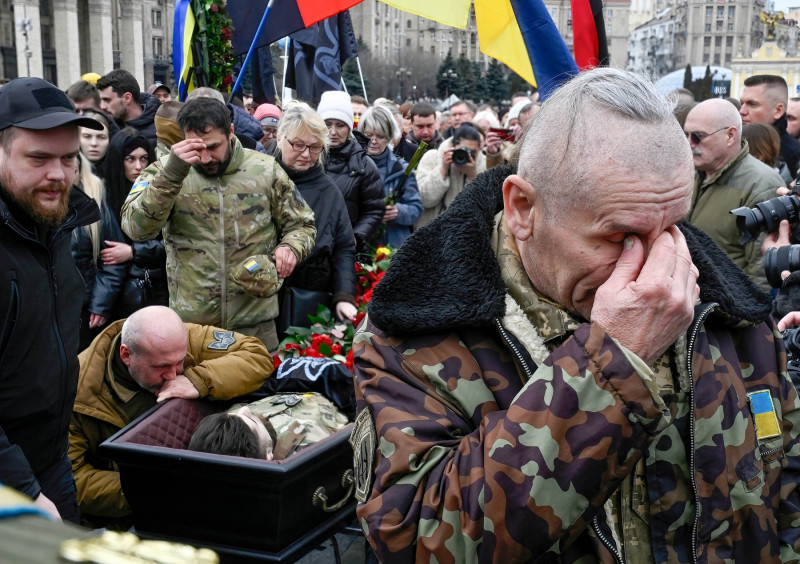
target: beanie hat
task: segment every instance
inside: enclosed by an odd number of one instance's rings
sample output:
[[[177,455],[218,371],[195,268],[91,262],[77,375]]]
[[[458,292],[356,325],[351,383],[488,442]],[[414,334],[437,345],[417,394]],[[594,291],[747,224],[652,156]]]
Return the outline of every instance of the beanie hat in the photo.
[[[508,114],[507,119],[509,121],[516,118],[518,119],[520,114],[526,107],[531,105],[533,103],[529,100],[521,100],[514,105],[510,110]]]
[[[332,119],[336,119],[345,123],[348,127],[352,129],[354,121],[354,114],[350,97],[345,91],[326,91],[322,95],[316,112],[321,116],[323,120]]]
[[[263,125],[276,125],[280,119],[282,114],[280,109],[276,105],[265,103],[258,106],[252,116]],[[266,124],[263,120],[267,119]]]

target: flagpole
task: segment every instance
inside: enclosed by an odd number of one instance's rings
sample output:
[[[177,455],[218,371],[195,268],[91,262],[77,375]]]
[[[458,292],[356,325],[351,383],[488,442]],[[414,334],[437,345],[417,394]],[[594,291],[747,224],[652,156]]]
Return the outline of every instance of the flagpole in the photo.
[[[341,84],[344,92],[348,94],[349,94],[344,80],[342,76],[341,80]]]
[[[286,75],[288,68],[288,55],[289,43],[291,40],[289,36],[285,37],[284,56],[283,54],[284,66],[282,80],[282,103],[285,107],[289,100],[287,95],[286,80]]]
[[[268,4],[264,13],[242,66],[236,81],[231,91],[232,96],[240,87],[244,77],[246,69],[255,51],[256,44],[265,26],[266,20],[275,0],[269,0]]]
[[[363,74],[362,69],[360,63],[360,59],[357,55],[356,57],[357,65],[360,77],[361,84],[364,97],[367,101],[368,106],[369,102],[366,89],[365,86]]]

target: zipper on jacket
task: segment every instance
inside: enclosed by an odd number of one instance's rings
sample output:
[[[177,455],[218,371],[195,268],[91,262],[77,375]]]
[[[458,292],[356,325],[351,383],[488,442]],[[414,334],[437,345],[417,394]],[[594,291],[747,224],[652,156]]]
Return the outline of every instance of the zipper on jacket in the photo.
[[[509,336],[504,327],[503,327],[499,318],[495,318],[495,324],[501,336],[506,344],[511,350],[520,363],[527,376],[527,380],[532,379],[533,373],[525,359]]]
[[[599,519],[596,514],[592,520],[592,526],[595,533],[598,538],[606,547],[611,553],[615,560],[619,564],[624,564],[624,561],[615,542],[608,538],[602,531],[599,523]]]
[[[221,287],[220,307],[221,323],[222,328],[228,328],[227,311],[227,296],[225,248],[225,232],[224,209],[224,195],[218,186],[219,204],[220,204],[219,219],[220,257]]]
[[[19,314],[20,304],[19,300],[18,281],[16,277],[10,281],[9,309],[7,317],[0,328],[3,331],[0,343],[0,359],[2,359],[4,351],[10,341],[14,331]]]
[[[694,398],[694,382],[692,370],[692,359],[694,350],[694,346],[697,335],[702,324],[710,312],[718,306],[717,302],[712,302],[705,307],[696,318],[690,330],[687,351],[687,369],[690,386],[689,406],[690,420],[689,430],[690,436],[690,452],[689,471],[695,504],[695,513],[693,523],[691,538],[691,558],[693,563],[697,563],[697,540],[700,512],[701,508],[695,473],[695,438],[694,431],[695,421]]]
[[[238,222],[239,216],[237,199],[234,195],[233,199],[234,209],[234,222],[233,222],[235,237],[235,242],[238,249],[240,244],[239,239],[239,224]]]

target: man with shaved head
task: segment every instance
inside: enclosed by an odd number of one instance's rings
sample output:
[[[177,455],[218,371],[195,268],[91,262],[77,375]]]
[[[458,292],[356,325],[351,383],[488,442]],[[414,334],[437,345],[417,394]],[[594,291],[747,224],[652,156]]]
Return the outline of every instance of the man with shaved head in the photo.
[[[781,136],[780,160],[786,163],[793,179],[797,178],[800,165],[800,142],[787,129],[788,122],[786,113],[788,102],[788,87],[786,82],[781,76],[773,75],[754,75],[745,79],[743,92],[741,98],[742,106],[740,112],[743,123],[764,123],[773,125]]]
[[[765,291],[770,288],[765,275],[761,250],[762,236],[759,240],[743,245],[738,242],[740,236],[735,217],[728,212],[741,206],[752,207],[758,203],[776,196],[776,189],[784,185],[784,181],[774,169],[750,155],[748,143],[741,138],[742,121],[736,107],[724,99],[710,99],[696,105],[687,116],[684,127],[692,152],[696,171],[692,210],[688,218],[690,222],[705,231],[736,264],[741,268]]]
[[[579,74],[546,100],[519,142],[518,169],[500,165],[479,175],[439,217],[408,240],[376,288],[366,318],[354,340],[355,381],[359,412],[352,435],[358,519],[380,561],[397,563],[436,562],[778,562],[800,558],[800,459],[800,402],[785,372],[785,351],[772,329],[770,300],[702,231],[682,221],[691,208],[694,173],[691,150],[668,102],[645,78],[616,69],[599,68]]]
[[[150,306],[137,311],[125,320],[117,321],[104,330],[80,356],[80,375],[69,433],[69,456],[72,462],[83,524],[92,528],[103,527],[125,530],[131,526],[129,505],[121,489],[119,474],[112,462],[98,453],[100,444],[157,403],[172,398],[224,400],[249,393],[259,388],[272,371],[272,361],[264,345],[256,338],[208,326],[183,323],[177,314],[164,306]]]

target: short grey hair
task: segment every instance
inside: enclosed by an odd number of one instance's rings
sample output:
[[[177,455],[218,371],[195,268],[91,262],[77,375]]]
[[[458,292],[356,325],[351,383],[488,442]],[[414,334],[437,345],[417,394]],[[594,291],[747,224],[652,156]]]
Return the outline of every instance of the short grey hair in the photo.
[[[358,125],[358,130],[363,132],[368,128],[379,133],[388,139],[390,142],[400,136],[400,128],[391,111],[386,105],[382,105],[373,106],[364,111],[360,119]]]
[[[690,150],[684,134],[673,114],[674,103],[661,95],[645,77],[613,68],[597,68],[580,74],[557,90],[542,106],[525,128],[522,138],[508,156],[518,167],[518,173],[535,187],[542,200],[545,216],[551,219],[570,206],[592,205],[595,189],[593,171],[613,157],[615,164],[631,170],[659,170],[666,166],[678,166],[691,163]]]
[[[201,97],[212,98],[217,100],[225,104],[225,100],[223,94],[217,90],[209,87],[198,87],[193,90],[187,95],[186,100],[187,102],[192,99]]]

